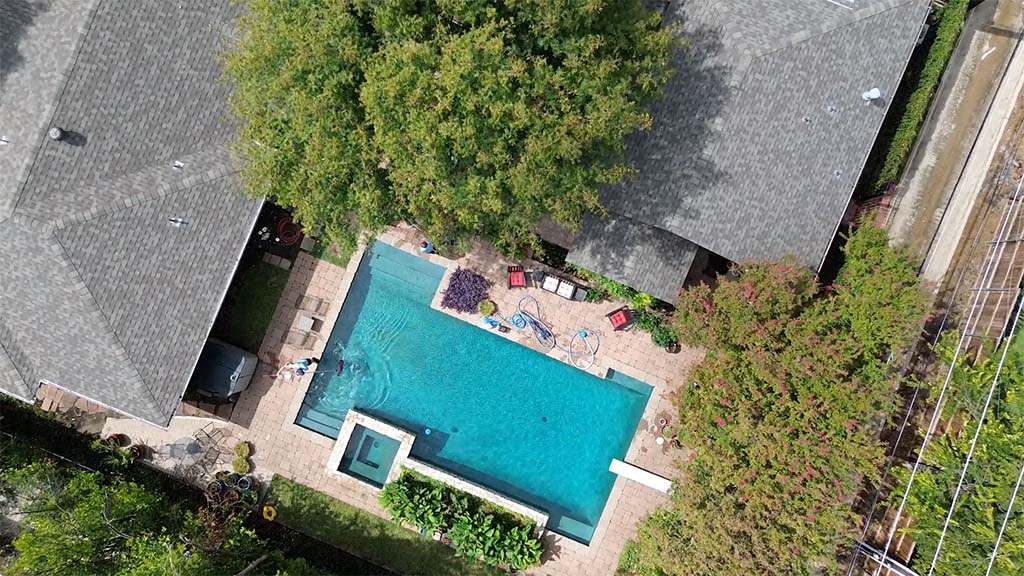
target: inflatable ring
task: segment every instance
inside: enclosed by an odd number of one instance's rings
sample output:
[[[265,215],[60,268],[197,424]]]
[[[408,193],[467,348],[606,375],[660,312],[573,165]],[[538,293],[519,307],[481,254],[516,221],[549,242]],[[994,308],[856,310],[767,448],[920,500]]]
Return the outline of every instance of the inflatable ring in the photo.
[[[277,511],[275,507],[271,505],[264,505],[262,509],[262,515],[265,520],[272,522],[276,519]]]

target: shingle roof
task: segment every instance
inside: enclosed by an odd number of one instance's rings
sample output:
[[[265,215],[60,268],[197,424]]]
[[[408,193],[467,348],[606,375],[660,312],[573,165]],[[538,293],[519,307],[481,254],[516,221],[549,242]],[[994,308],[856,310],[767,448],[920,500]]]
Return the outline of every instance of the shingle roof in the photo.
[[[22,141],[16,146],[28,178],[12,186],[13,175],[1,177],[0,194],[8,194],[6,212],[0,212],[0,309],[0,388],[29,396],[42,379],[120,410],[162,425],[169,420],[188,381],[262,203],[245,197],[226,147],[235,131],[226,108],[230,87],[220,80],[219,55],[239,13],[232,0],[180,4],[158,0],[101,0],[86,11],[75,7],[76,0],[54,0],[41,12],[23,20],[21,47],[41,44],[80,23],[85,36],[63,55],[72,64],[64,82],[54,82],[47,70],[54,58],[23,57],[0,75],[0,111],[28,83],[36,82],[40,99],[53,98],[51,106],[13,107],[21,133],[38,132],[27,156]],[[42,135],[52,125],[69,132],[64,142],[53,142]],[[7,377],[3,357],[21,378],[21,384]],[[82,22],[65,20],[76,15]]]
[[[652,109],[654,127],[628,142],[629,155],[638,172],[622,183],[606,189],[602,196],[610,212],[668,231],[731,260],[767,260],[791,256],[817,270],[842,216],[927,15],[928,0],[691,0],[672,3],[665,21],[678,25],[687,44],[675,57],[676,74]],[[861,95],[876,86],[884,94],[880,103],[866,104]],[[597,272],[606,273],[615,267],[597,263]],[[578,244],[574,251],[589,249]]]
[[[612,216],[602,220],[587,215],[581,232],[574,241],[579,248],[571,252],[568,262],[589,270],[600,268],[605,276],[669,302],[674,302],[691,266],[697,250],[696,245],[667,231],[620,216]]]

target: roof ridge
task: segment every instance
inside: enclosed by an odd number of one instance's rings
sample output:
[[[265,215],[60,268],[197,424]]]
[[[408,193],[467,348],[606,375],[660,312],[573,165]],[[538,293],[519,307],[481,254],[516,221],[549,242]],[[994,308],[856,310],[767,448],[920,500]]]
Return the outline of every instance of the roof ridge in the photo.
[[[750,62],[793,47],[808,41],[833,32],[911,3],[917,3],[924,4],[924,0],[881,0],[856,9],[847,9],[834,18],[826,20],[815,26],[808,27],[790,34],[757,49],[743,49],[742,52],[748,57]]]
[[[156,183],[142,191],[126,195],[103,205],[69,214],[49,221],[49,225],[57,231],[148,202],[186,191],[196,186],[238,173],[239,169],[231,165],[230,153],[223,144],[215,144],[182,157],[174,162],[182,164],[182,170],[198,158],[205,156],[211,160],[206,170],[171,181]],[[177,163],[168,168],[165,161],[158,161],[147,165],[131,173],[122,175],[110,180],[104,180],[90,186],[86,190],[99,188],[114,189],[121,187],[130,188],[132,184],[148,184],[143,182],[161,166],[165,169],[177,169]],[[28,219],[32,216],[22,215]],[[32,219],[39,222],[43,220]]]
[[[119,361],[125,362],[131,367],[149,398],[152,402],[149,407],[157,414],[162,414],[160,404],[152,390],[143,377],[141,372],[128,352],[126,347],[108,319],[78,268],[74,263],[60,239],[54,234],[50,234],[47,239],[51,241],[59,248],[59,261],[61,265],[73,273],[75,284],[91,312],[100,318],[107,334],[115,346],[115,353]]]
[[[9,369],[0,370],[0,383],[7,379],[16,384],[20,384],[23,390],[27,390],[30,396],[31,390],[24,375],[19,368],[13,357],[14,356],[9,349],[13,347],[13,332],[2,322],[0,322],[0,359],[6,359],[6,362],[0,362],[0,368],[4,368],[4,364],[10,365]]]

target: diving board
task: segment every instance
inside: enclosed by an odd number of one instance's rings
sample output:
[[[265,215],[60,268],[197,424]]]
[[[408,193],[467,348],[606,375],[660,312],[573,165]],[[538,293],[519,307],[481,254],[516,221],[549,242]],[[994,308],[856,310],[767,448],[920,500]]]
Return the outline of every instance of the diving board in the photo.
[[[620,476],[634,481],[665,493],[670,493],[672,489],[672,481],[666,478],[617,459],[613,459],[609,467],[610,471]]]

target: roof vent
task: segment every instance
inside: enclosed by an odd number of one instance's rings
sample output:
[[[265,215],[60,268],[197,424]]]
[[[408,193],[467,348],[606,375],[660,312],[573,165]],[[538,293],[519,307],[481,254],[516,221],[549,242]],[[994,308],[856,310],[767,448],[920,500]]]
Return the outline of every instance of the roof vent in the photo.
[[[173,166],[174,169],[179,170],[183,169],[185,165],[183,162],[179,161],[174,161]]]
[[[830,114],[834,114],[838,111],[837,107],[833,105],[828,105],[827,110]]]
[[[9,139],[5,136],[0,136],[0,146],[4,146],[10,144],[10,143]]]
[[[189,222],[181,218],[177,217],[172,217],[167,220],[175,227],[180,228],[181,226],[189,224]]]
[[[809,124],[812,123],[812,119],[808,116],[804,116],[802,119],[802,120],[805,124]]]
[[[862,94],[862,99],[866,102],[864,103],[870,104],[880,99],[882,95],[881,90],[876,87]]]
[[[48,130],[48,136],[51,140],[56,141],[60,141],[64,139],[66,134],[62,128],[54,126]]]
[[[836,179],[840,179],[843,175],[843,171],[841,169],[838,169],[834,170],[833,175]]]

